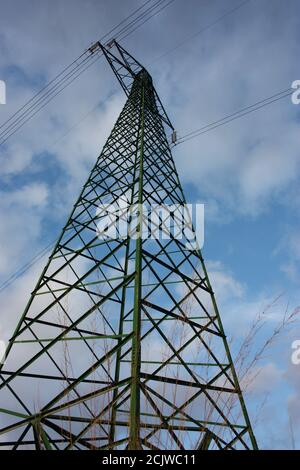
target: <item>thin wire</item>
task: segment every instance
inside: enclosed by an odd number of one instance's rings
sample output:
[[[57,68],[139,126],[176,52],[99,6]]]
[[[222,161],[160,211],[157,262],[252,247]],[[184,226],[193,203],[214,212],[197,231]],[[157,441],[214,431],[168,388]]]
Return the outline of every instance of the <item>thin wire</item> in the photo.
[[[124,39],[130,34],[140,27],[141,26],[147,21],[158,14],[159,13],[166,8],[172,3],[176,0],[169,0],[169,2],[163,6],[156,12],[152,14],[149,18],[145,20],[130,32],[120,38],[119,39],[119,40],[123,40]]]
[[[145,11],[140,14],[137,18],[132,20],[129,24],[124,26],[121,30],[117,32],[118,37],[119,36],[124,33],[126,33],[127,30],[133,26],[139,21],[143,19],[147,14],[152,12],[156,7],[160,7],[158,6],[167,0],[156,0],[156,2],[145,10]],[[151,16],[147,19],[149,19],[153,16]],[[119,39],[120,40],[123,38]]]
[[[0,129],[2,128],[9,122],[20,112],[32,101],[54,82],[67,70],[79,60],[86,52],[84,52],[76,59],[70,64],[67,66],[58,74],[52,79],[42,88],[25,103],[13,114],[4,122],[0,125]]]
[[[70,68],[72,64],[77,64],[70,71],[42,95],[42,90],[46,90],[50,86],[46,86],[30,100],[17,112],[13,115],[20,115],[0,133],[0,138],[2,137],[0,145],[2,145],[16,132],[55,97],[94,63],[99,58],[99,54],[96,60],[86,66],[86,64],[93,56],[92,52],[91,55],[85,58],[78,64],[77,59],[69,66],[64,69],[64,71]],[[148,8],[143,12],[134,20],[120,30],[117,34],[118,37],[121,32],[128,30],[129,25],[134,24],[144,18],[148,12],[152,12],[153,8],[157,8],[163,0],[155,1],[155,4]],[[144,6],[148,4],[150,0],[148,0],[132,14],[127,17],[127,19],[134,15],[139,10]],[[142,24],[150,19],[153,15],[153,14],[145,18]],[[110,31],[100,39],[100,41],[110,34]],[[127,35],[131,34],[136,28],[133,30],[128,32]],[[51,81],[51,83],[55,83],[56,78]],[[57,77],[61,76],[63,73],[62,71]],[[115,30],[118,27],[114,27],[111,31]],[[27,107],[21,114],[20,111]],[[81,57],[88,51],[85,51],[80,57]],[[12,117],[6,122],[11,121]],[[32,104],[28,107],[28,106],[32,101]],[[4,123],[1,127],[2,127],[6,124]],[[32,111],[36,111],[33,114]],[[121,23],[125,21],[124,19]],[[39,98],[35,101],[33,100]]]
[[[8,287],[22,275],[31,267],[35,264],[47,254],[54,245],[55,241],[49,244],[45,247],[39,252],[30,260],[24,265],[20,268],[14,273],[5,281],[0,285],[0,293]]]
[[[0,284],[0,292],[5,289],[11,284],[19,277],[23,274],[32,266],[38,261],[44,257],[54,246],[57,240],[58,239],[54,239],[50,244],[45,247],[39,252],[30,260],[9,277],[6,281]],[[99,103],[84,115],[81,119],[68,129],[68,131],[61,136],[52,144],[50,148],[52,148],[56,145],[70,133],[73,129],[77,127],[94,112],[95,112],[99,105]]]
[[[0,293],[12,284],[16,280],[22,275],[26,272],[35,264],[54,248],[57,242],[57,238],[51,242],[39,252],[24,265],[15,272],[7,279],[0,285]],[[90,113],[95,111],[96,107],[93,109],[82,118],[81,121],[74,125],[69,131],[71,131],[77,125],[82,121],[87,118]],[[86,218],[88,219],[82,221],[82,223],[88,222],[90,218]],[[54,143],[55,146],[61,138]],[[64,135],[62,138],[66,136]]]
[[[98,109],[99,105],[99,103],[97,103],[97,105],[90,109],[87,113],[83,115],[81,119],[72,125],[64,134],[60,135],[58,139],[53,143],[52,142],[51,146],[47,148],[50,149],[54,147],[62,140],[71,132],[77,127],[92,114]]]
[[[25,119],[8,135],[1,141],[0,140],[0,145],[2,145],[14,134],[30,120],[42,109],[59,94],[74,81],[85,71],[89,68],[96,63],[100,56],[98,56],[76,75],[70,80],[61,88],[59,88],[57,92],[51,95],[48,100],[42,102],[40,106],[33,110],[35,112],[33,112]]]
[[[187,137],[212,125],[216,124],[225,119],[230,118],[242,112],[246,111],[251,108],[255,107],[276,97],[288,92],[291,92],[291,88],[286,88],[288,89],[283,90],[272,95],[253,104],[243,108],[233,113],[228,115],[223,118],[213,122],[210,124],[190,132],[184,135],[184,137]]]
[[[90,56],[85,58],[80,65],[72,70],[62,79],[55,85],[51,87],[48,91],[38,98],[38,100],[32,104],[29,108],[22,112],[5,130],[0,133],[0,139],[1,137],[0,146],[8,139],[4,138],[8,135],[6,134],[13,135],[9,133],[17,127],[17,131],[23,124],[19,126],[17,125],[24,120],[24,124],[28,121],[27,116],[37,107],[45,102],[47,98],[52,97],[47,103],[59,93],[54,93],[58,90],[61,91],[66,87],[60,88],[61,86],[75,75],[76,75],[75,79],[76,78],[81,75],[84,71],[88,69],[90,65],[86,66],[85,62],[90,60],[94,56]],[[73,79],[68,82],[71,83],[74,81]],[[32,114],[33,117],[36,113]],[[39,109],[42,109],[42,105]],[[84,65],[84,67],[81,66]]]
[[[235,112],[220,119],[188,133],[179,138],[177,142],[173,145],[176,146],[201,135],[205,133],[229,123],[246,115],[256,111],[277,101],[281,99],[291,95],[294,91],[289,88],[264,99],[259,101],[254,104],[241,109],[241,110]]]
[[[104,40],[107,36],[111,35],[118,27],[122,25],[125,21],[133,16],[151,1],[154,1],[152,0],[147,0],[147,1],[142,4],[142,5],[129,15],[125,18],[113,28],[110,31],[100,38],[100,41]]]
[[[32,101],[37,97],[53,83],[71,67],[76,64],[78,60],[82,58],[88,51],[89,53],[89,49],[86,49],[84,52],[75,59],[67,66],[52,79],[42,88],[25,103],[11,116],[3,123],[0,125],[0,129],[2,128],[9,122]],[[133,12],[124,19],[117,25],[113,28],[110,31],[100,38],[100,41],[104,39],[110,34],[118,27],[142,8],[152,0],[147,0],[146,2]]]
[[[253,0],[245,0],[239,4],[235,7],[227,11],[219,17],[216,20],[192,34],[182,41],[175,46],[168,50],[164,53],[153,60],[152,59],[151,64],[163,58],[167,55],[178,49],[186,43],[193,39],[197,36],[208,30],[214,26],[228,16],[234,13],[239,9],[248,3]]]
[[[10,126],[0,133],[0,139],[2,136],[3,141],[0,141],[0,146],[4,143],[39,111],[45,106],[40,106],[34,114],[28,120],[26,118],[30,111],[43,103],[46,105],[63,90],[67,87],[63,86],[57,93],[53,93],[77,72],[80,67],[84,66],[85,61],[89,60],[92,56],[87,57],[78,65],[77,60],[85,54],[88,50],[76,59],[68,66],[63,70],[66,70],[76,63],[75,69],[71,70],[62,80],[49,90],[15,120]],[[233,13],[251,0],[245,0],[245,1],[225,13],[211,24],[197,32],[192,36],[188,38],[171,50],[162,55],[164,56],[171,52],[198,34],[211,27],[228,15]],[[136,18],[122,28],[118,33],[119,37],[121,33],[126,32],[130,26],[139,21],[148,13],[155,9],[161,1],[159,0],[149,7]],[[113,28],[107,33],[101,37],[100,41],[109,35],[128,19],[133,16],[152,0],[147,0],[147,1]],[[135,28],[121,37],[121,40],[125,38],[143,24],[169,5],[174,0],[170,0],[167,4],[163,6]],[[40,95],[43,89],[35,95],[36,96]],[[22,125],[18,125],[20,120],[23,120]],[[86,67],[81,71],[83,72],[90,67]],[[78,73],[75,78],[79,77],[82,73]],[[74,80],[72,79],[67,85],[71,84]],[[51,99],[47,100],[49,95],[52,95]],[[54,78],[48,85],[56,80]],[[19,111],[25,107],[25,104]],[[28,103],[35,98],[33,97]],[[61,72],[57,77],[63,73]],[[4,123],[0,128],[3,127]],[[12,117],[8,120],[10,121]]]

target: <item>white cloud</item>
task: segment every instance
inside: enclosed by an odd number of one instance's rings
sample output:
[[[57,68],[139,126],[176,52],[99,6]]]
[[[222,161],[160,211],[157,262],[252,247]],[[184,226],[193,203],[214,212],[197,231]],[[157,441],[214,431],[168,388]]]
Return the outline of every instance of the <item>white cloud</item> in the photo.
[[[27,207],[32,208],[30,207],[44,206],[47,201],[48,195],[48,191],[47,186],[43,183],[33,183],[33,184],[25,186],[12,192],[6,193],[1,193],[1,205],[9,207],[10,205],[15,206],[21,206],[22,208]]]
[[[219,302],[224,303],[225,301],[237,299],[241,298],[245,292],[245,288],[238,280],[234,278],[232,274],[227,271],[220,261],[207,261],[207,266],[208,274],[215,293]]]
[[[249,377],[253,379],[248,387],[247,392],[260,394],[268,392],[272,392],[278,384],[282,381],[283,377],[283,371],[274,363],[270,362],[261,366],[257,366],[252,369],[249,373]]]
[[[24,261],[24,252],[28,257],[41,234],[42,220],[46,209],[48,197],[48,189],[45,183],[34,183],[23,187],[14,191],[0,193],[0,219],[4,221],[0,226],[0,244],[1,248],[0,257],[0,272],[3,276],[11,274],[16,267],[20,267],[20,260]]]
[[[299,269],[300,249],[300,236],[299,232],[295,228],[290,226],[286,230],[286,234],[282,237],[273,253],[274,256],[279,256],[277,255],[284,254],[285,259],[280,268],[289,280],[296,283],[299,281],[300,273]]]

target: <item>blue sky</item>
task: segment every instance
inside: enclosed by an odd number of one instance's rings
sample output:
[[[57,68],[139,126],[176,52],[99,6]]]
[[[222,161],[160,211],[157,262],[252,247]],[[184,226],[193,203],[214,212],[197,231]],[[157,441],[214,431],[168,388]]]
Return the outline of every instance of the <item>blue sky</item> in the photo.
[[[233,351],[257,315],[271,303],[264,326],[254,345],[257,351],[281,320],[286,308],[291,312],[299,305],[299,280],[300,238],[299,229],[300,199],[299,108],[286,98],[261,110],[176,147],[174,156],[188,202],[205,203],[205,241],[203,249],[228,335],[233,338]],[[300,78],[298,59],[300,5],[297,0],[250,0],[231,14],[216,22],[226,12],[241,4],[238,0],[188,1],[175,0],[171,5],[123,41],[123,45],[149,69],[158,91],[179,136],[289,87],[293,81]],[[125,101],[125,97],[107,64],[102,60],[86,72],[7,142],[1,150],[0,185],[0,281],[4,282],[9,276],[57,236],[69,212]],[[0,31],[0,79],[5,80],[7,89],[7,105],[0,105],[1,123],[75,57],[143,2],[135,0],[113,1],[58,1],[14,0],[1,6]],[[263,402],[256,428],[260,446],[268,448],[289,448],[293,446],[289,418],[291,414],[296,447],[300,448],[300,415],[297,404],[300,398],[300,368],[291,364],[291,342],[300,338],[299,323],[295,322],[263,355],[257,367],[262,370],[246,396],[252,416]],[[15,324],[43,264],[43,259],[1,295],[0,334],[6,338]],[[93,113],[69,132],[68,131],[98,104]],[[173,51],[169,51],[202,29],[202,31]]]

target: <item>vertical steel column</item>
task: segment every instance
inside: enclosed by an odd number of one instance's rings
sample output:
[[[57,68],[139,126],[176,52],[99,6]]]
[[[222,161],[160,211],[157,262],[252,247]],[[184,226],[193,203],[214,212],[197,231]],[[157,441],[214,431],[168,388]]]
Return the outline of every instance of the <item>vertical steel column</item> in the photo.
[[[117,403],[115,403],[118,393],[119,393],[117,387],[113,393],[113,400],[114,404],[112,407],[111,421],[111,425],[109,435],[109,447],[113,450],[113,445],[115,438],[116,428],[115,424],[117,415]],[[140,111],[139,122],[139,127],[138,134],[136,140],[136,148],[134,168],[133,178],[133,182],[131,188],[131,194],[129,207],[131,208],[134,204],[135,192],[135,184],[137,172],[137,163],[140,139],[140,131],[141,119],[142,115]],[[125,260],[124,267],[124,275],[126,276],[128,273],[128,269],[130,250],[130,244],[131,238],[130,234],[131,228],[131,215],[128,222],[127,241]],[[120,315],[119,332],[120,338],[119,343],[121,340],[121,336],[124,330],[124,314],[125,310],[126,296],[127,286],[124,286],[122,293],[122,305]],[[116,359],[115,380],[116,384],[119,380],[121,367],[121,354],[122,350],[121,348],[117,350]],[[132,90],[128,100],[137,100],[136,95],[139,95],[139,91],[135,86]],[[141,103],[140,95],[138,96],[139,102]]]
[[[145,84],[143,76],[140,81],[141,91],[140,127],[139,132],[139,159],[138,194],[137,200],[138,208],[138,217],[136,239],[135,268],[134,306],[133,315],[133,330],[134,334],[132,342],[131,367],[131,374],[132,380],[131,389],[130,410],[129,439],[128,450],[141,449],[140,438],[140,377],[141,355],[140,335],[141,331],[141,301],[142,279],[142,223],[143,183],[143,164],[144,142],[144,124],[145,102]]]

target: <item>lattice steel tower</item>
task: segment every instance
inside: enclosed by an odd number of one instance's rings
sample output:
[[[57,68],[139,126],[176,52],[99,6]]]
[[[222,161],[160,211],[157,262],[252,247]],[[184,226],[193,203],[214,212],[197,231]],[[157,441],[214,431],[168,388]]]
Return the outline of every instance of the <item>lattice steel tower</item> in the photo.
[[[64,449],[252,449],[257,447],[201,252],[192,239],[193,230],[189,224],[180,239],[177,232],[181,219],[178,211],[185,201],[164,128],[173,128],[153,85],[151,77],[144,67],[116,42],[105,47],[98,42],[90,49],[91,53],[103,53],[128,97],[127,101],[87,181],[57,242],[8,345],[6,362],[2,365],[0,386],[1,420],[0,443],[7,448]],[[154,210],[151,237],[147,236],[149,214],[144,208],[172,207],[172,211]]]

